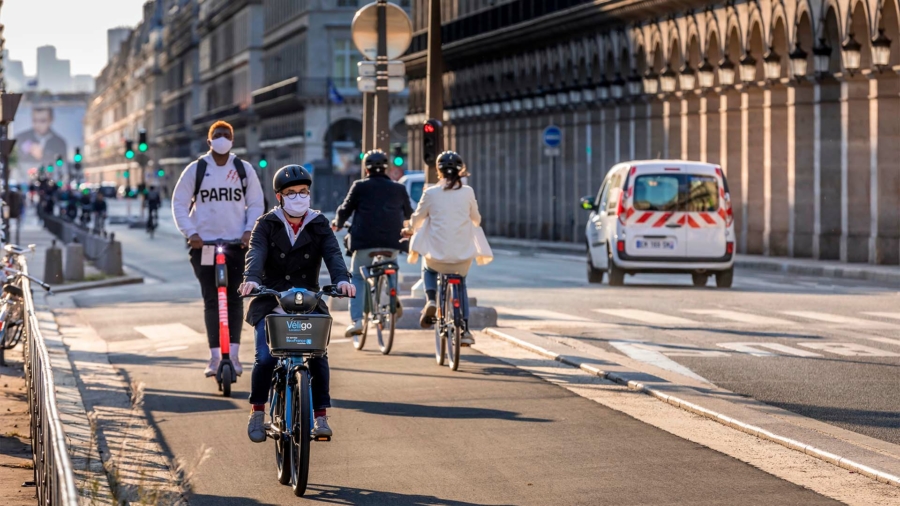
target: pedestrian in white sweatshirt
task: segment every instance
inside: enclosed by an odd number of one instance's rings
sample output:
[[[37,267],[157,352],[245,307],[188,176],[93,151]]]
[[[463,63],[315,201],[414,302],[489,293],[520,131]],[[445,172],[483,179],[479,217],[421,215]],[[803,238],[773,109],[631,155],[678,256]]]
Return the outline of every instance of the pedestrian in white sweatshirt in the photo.
[[[241,240],[241,247],[225,247],[228,284],[227,291],[230,355],[237,375],[242,375],[242,367],[238,359],[239,347],[242,326],[243,306],[238,291],[243,275],[245,254],[255,222],[264,212],[263,194],[257,175],[250,164],[239,159],[230,153],[233,143],[233,126],[219,120],[210,127],[207,142],[211,149],[208,153],[185,168],[176,184],[172,198],[172,209],[176,226],[187,239],[190,249],[190,259],[195,275],[200,283],[204,306],[205,322],[211,357],[204,375],[211,376],[216,374],[221,356],[218,326],[218,298],[213,254],[203,254],[203,242],[220,240],[229,241]]]

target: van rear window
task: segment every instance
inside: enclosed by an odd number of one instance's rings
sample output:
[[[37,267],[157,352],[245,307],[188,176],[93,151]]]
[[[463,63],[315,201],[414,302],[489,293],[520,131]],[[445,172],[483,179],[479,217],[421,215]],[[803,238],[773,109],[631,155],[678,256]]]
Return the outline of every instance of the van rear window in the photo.
[[[636,211],[690,212],[710,212],[718,209],[718,184],[715,177],[695,174],[651,174],[638,176],[634,183],[633,205]]]

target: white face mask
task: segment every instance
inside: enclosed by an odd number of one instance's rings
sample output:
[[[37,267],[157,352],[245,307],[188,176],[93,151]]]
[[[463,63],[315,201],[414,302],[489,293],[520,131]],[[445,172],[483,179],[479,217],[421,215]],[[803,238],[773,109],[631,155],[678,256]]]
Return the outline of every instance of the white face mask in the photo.
[[[228,154],[231,150],[233,145],[232,141],[225,137],[219,137],[214,139],[210,141],[211,149],[216,153],[222,155]]]
[[[289,216],[297,218],[302,217],[308,211],[310,204],[310,196],[298,194],[292,199],[288,198],[282,195],[281,199],[282,201],[282,207]]]

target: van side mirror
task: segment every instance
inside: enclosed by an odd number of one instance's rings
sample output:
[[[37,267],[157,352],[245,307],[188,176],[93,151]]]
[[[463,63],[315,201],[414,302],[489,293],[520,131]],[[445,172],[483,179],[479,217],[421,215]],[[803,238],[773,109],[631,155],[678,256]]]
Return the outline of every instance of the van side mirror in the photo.
[[[594,211],[597,207],[594,202],[594,197],[592,196],[581,197],[580,202],[581,208],[587,211]]]

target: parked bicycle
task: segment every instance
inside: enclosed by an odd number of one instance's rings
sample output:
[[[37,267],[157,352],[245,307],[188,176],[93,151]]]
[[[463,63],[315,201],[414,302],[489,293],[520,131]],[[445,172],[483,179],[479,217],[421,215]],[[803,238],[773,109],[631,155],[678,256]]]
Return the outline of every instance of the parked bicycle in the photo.
[[[261,286],[245,297],[274,296],[286,314],[273,314],[266,316],[265,323],[267,341],[272,355],[279,360],[273,374],[273,385],[269,401],[271,422],[266,431],[267,437],[275,440],[277,477],[281,484],[291,484],[294,494],[299,497],[305,494],[308,480],[310,445],[313,423],[312,393],[307,362],[311,357],[321,357],[326,353],[332,326],[332,316],[321,314],[312,314],[322,297],[344,297],[335,286],[326,286],[317,293],[298,288],[280,292]],[[316,440],[329,441],[331,437],[323,437]]]
[[[438,279],[438,301],[437,320],[434,326],[435,330],[436,360],[438,365],[448,364],[452,371],[458,370],[460,358],[461,339],[466,328],[464,304],[468,303],[465,287],[462,276],[450,274],[441,274]]]
[[[360,267],[360,273],[366,281],[365,298],[362,333],[353,337],[353,344],[355,349],[360,350],[364,347],[370,323],[375,328],[380,351],[386,355],[390,353],[393,342],[397,320],[400,316],[400,306],[397,294],[397,274],[399,266],[395,260],[385,260],[394,254],[390,251],[378,251],[372,253],[374,261],[373,265]]]
[[[4,249],[5,255],[2,268],[3,274],[6,278],[3,283],[2,296],[0,296],[0,348],[11,349],[18,345],[24,334],[25,321],[24,306],[24,294],[21,284],[21,278],[26,277],[34,282],[49,292],[51,291],[50,285],[38,279],[24,273],[16,268],[19,264],[19,257],[35,250],[35,245],[29,245],[28,249],[13,245],[5,245]]]
[[[230,334],[228,318],[228,306],[227,297],[228,277],[225,256],[225,248],[232,246],[241,246],[241,240],[216,240],[216,241],[203,241],[204,246],[215,245],[215,256],[214,260],[216,272],[216,282],[218,294],[219,338],[221,353],[221,359],[215,376],[219,389],[225,397],[231,397],[231,385],[237,381],[237,374],[230,356]]]

